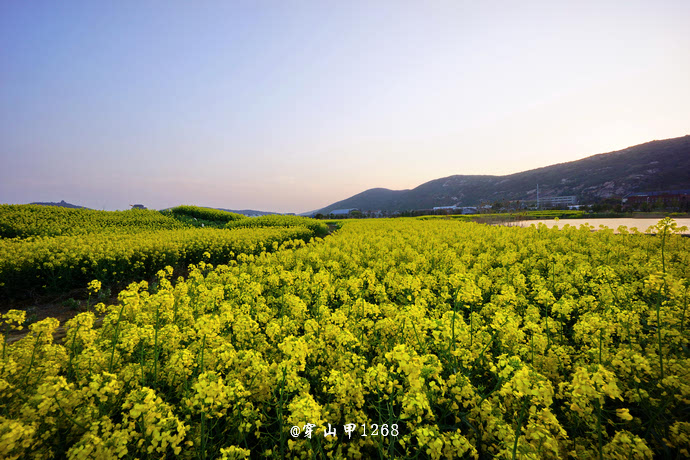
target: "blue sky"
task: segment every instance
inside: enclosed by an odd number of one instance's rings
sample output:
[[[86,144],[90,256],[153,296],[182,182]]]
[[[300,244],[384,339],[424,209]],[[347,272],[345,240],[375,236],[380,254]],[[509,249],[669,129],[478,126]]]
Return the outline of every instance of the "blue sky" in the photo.
[[[429,180],[454,174],[507,174],[690,133],[690,2],[684,1],[481,1],[424,2],[240,1],[51,1],[0,1],[0,203],[62,200],[99,209],[124,209],[137,202],[156,209],[181,204],[300,213],[319,208],[372,187],[411,188]]]

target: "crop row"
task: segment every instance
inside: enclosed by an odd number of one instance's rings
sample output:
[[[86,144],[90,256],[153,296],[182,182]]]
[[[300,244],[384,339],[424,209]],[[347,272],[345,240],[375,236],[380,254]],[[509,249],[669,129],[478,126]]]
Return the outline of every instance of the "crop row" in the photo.
[[[224,224],[229,222],[248,219],[244,215],[216,209],[185,205],[184,205],[172,208],[169,211],[174,217],[185,220],[192,219],[196,221],[198,220],[211,223]]]
[[[328,232],[328,226],[321,221],[305,217],[289,215],[266,215],[264,216],[234,221],[227,223],[226,228],[253,228],[276,227],[281,227],[302,226],[308,228],[318,236],[325,236]]]
[[[309,240],[314,233],[303,227],[289,228],[268,228],[259,230],[189,229],[141,231],[130,233],[112,231],[86,234],[75,236],[36,237],[29,240],[11,239],[0,239],[0,297],[15,296],[19,294],[62,291],[72,288],[85,286],[90,280],[97,279],[107,284],[129,282],[150,277],[167,265],[178,268],[204,260],[213,263],[226,263],[238,253],[257,254],[266,249],[272,250],[274,246],[293,239]]]
[[[186,228],[187,226],[154,210],[104,211],[81,209],[75,209],[52,206],[30,205],[0,205],[0,238],[26,238],[36,236],[80,235],[90,233],[105,231],[119,231],[128,232]]]

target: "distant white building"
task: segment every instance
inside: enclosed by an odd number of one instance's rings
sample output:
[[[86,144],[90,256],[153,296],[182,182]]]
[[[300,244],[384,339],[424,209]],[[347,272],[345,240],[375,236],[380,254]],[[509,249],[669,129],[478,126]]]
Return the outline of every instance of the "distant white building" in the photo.
[[[433,211],[441,211],[445,210],[450,211],[459,211],[463,214],[473,214],[477,212],[477,207],[471,206],[459,207],[461,206],[452,205],[454,206],[443,206],[433,207]]]
[[[551,207],[572,206],[577,204],[577,196],[557,196],[554,197],[539,198],[538,203],[538,207]]]
[[[329,212],[329,214],[336,216],[345,216],[349,215],[350,212],[358,210],[357,208],[348,208],[344,209],[339,209]]]

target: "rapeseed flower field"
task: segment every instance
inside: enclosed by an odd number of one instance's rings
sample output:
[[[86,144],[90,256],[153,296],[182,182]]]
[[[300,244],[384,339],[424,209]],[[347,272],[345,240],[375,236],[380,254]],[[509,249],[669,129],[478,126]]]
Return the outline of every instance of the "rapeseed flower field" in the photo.
[[[300,237],[256,244],[253,251],[236,251],[223,263],[211,263],[200,256],[185,278],[172,279],[170,267],[157,271],[155,286],[140,280],[119,293],[117,304],[102,304],[69,320],[66,339],[55,344],[52,334],[59,322],[51,318],[28,325],[28,334],[11,345],[4,341],[0,363],[0,458],[35,458],[332,458],[617,459],[688,458],[690,447],[690,366],[689,337],[690,240],[676,235],[672,220],[660,221],[655,236],[568,226],[561,229],[496,227],[450,220],[381,219],[345,222],[337,233],[308,241]],[[10,311],[3,315],[5,332],[24,326],[24,312]],[[208,251],[214,240],[205,233],[194,244],[199,251]],[[220,231],[245,232],[259,239],[270,236],[252,228]],[[119,259],[118,270],[128,270],[127,259]],[[99,276],[88,287],[97,292]],[[170,235],[151,236],[167,241]]]
[[[134,209],[127,211],[103,211],[84,209],[76,209],[52,206],[32,205],[10,205],[0,204],[0,238],[11,238],[48,237],[54,236],[79,235],[108,231],[117,231],[132,232],[156,230],[187,228],[184,224],[168,217],[157,211]]]
[[[152,277],[159,270],[167,266],[178,269],[202,260],[213,263],[228,261],[239,253],[255,254],[286,241],[322,236],[329,231],[326,225],[312,219],[289,216],[277,216],[252,232],[243,226],[231,231],[223,227],[230,221],[241,219],[252,220],[238,214],[190,206],[178,206],[167,214],[152,210],[100,211],[31,205],[0,205],[0,298],[17,296],[27,291],[44,292],[55,292],[82,287],[94,278],[110,285],[121,284]],[[197,219],[212,225],[207,228],[198,228]]]

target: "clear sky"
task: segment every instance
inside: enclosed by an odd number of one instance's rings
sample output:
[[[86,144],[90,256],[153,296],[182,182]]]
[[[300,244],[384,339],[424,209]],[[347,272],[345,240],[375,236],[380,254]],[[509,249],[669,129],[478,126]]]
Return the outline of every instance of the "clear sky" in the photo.
[[[244,1],[100,0],[69,1],[0,0],[0,203],[62,200],[98,209],[124,209],[137,202],[156,209],[182,204],[287,212],[312,211],[375,186],[401,190],[452,174],[508,174],[606,152],[653,140],[690,135],[690,1],[556,1]]]

